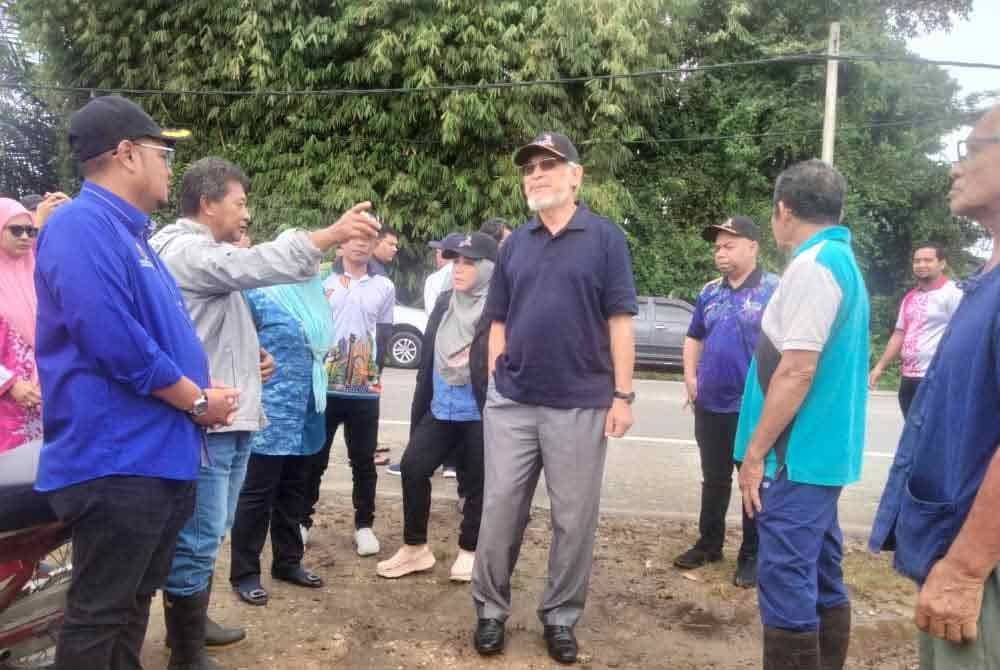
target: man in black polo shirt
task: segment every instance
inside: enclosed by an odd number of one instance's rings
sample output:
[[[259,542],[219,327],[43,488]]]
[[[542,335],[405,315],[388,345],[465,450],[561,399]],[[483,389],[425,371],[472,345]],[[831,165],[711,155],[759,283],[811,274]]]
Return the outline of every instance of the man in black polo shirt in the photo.
[[[629,251],[621,229],[575,200],[584,173],[576,149],[567,137],[548,131],[514,154],[529,207],[537,216],[510,235],[501,249],[483,317],[492,321],[489,343],[490,382],[484,418],[485,458],[485,500],[473,578],[473,594],[478,620],[474,641],[480,655],[499,653],[504,647],[504,625],[511,608],[510,582],[540,472],[544,467],[551,508],[553,534],[546,588],[539,611],[550,656],[561,662],[575,662],[578,650],[573,628],[582,614],[590,575],[608,436],[622,437],[632,425],[634,346],[633,318],[637,305]]]

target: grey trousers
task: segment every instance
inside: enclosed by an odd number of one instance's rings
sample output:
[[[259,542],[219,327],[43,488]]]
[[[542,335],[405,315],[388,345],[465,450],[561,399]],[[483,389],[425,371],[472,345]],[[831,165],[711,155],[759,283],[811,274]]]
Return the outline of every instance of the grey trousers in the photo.
[[[558,409],[520,404],[502,396],[491,384],[484,413],[485,490],[483,511],[472,581],[472,592],[478,618],[507,619],[511,609],[511,576],[518,558],[536,486],[543,467],[551,509],[552,538],[549,557],[547,582],[538,614],[543,624],[573,626],[579,620],[584,608],[592,565],[607,445],[605,434],[606,409]]]

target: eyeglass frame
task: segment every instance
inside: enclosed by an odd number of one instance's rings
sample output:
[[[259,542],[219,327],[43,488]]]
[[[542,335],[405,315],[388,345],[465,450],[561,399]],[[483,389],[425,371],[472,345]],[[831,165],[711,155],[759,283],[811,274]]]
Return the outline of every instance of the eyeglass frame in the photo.
[[[37,226],[28,224],[28,225],[15,224],[6,226],[4,230],[8,230],[15,239],[26,237],[29,239],[33,239],[38,237],[40,230]]]
[[[134,146],[149,148],[161,151],[164,159],[168,167],[172,166],[175,158],[175,149],[171,147],[151,144],[137,142],[133,141]]]
[[[560,165],[569,163],[568,160],[553,156],[548,156],[538,161],[530,161],[517,166],[522,178],[530,177],[535,174],[536,170],[540,169],[542,173],[550,172]],[[551,167],[542,167],[548,165]]]
[[[970,156],[968,149],[968,145],[982,144],[991,145],[1000,144],[1000,134],[994,136],[973,138],[957,142],[956,147],[958,162],[962,162],[968,159]]]

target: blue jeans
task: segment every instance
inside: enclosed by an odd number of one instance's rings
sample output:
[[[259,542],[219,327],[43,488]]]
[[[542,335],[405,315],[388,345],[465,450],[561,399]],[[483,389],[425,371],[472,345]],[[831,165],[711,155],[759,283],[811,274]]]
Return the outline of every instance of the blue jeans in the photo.
[[[843,605],[849,600],[842,573],[843,536],[839,526],[837,508],[841,487],[823,486],[792,482],[787,479],[786,472],[783,468],[774,480],[765,479],[761,492],[762,511],[757,515],[759,542],[758,573],[758,599],[762,622],[765,626],[800,632],[819,630],[819,611]]]
[[[164,589],[174,596],[191,596],[207,589],[212,576],[219,549],[226,534],[232,526],[239,495],[246,473],[250,452],[250,432],[210,433],[207,438],[207,446],[210,463],[201,465],[198,478],[195,511],[180,533],[170,573]]]

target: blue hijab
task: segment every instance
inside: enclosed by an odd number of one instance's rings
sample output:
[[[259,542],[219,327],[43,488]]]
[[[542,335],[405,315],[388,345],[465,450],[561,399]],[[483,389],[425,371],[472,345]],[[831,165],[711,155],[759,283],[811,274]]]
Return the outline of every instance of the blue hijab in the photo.
[[[268,296],[300,322],[306,335],[307,342],[313,357],[312,373],[313,391],[316,413],[324,413],[326,406],[326,396],[328,377],[324,362],[333,340],[333,323],[331,311],[326,299],[320,278],[317,276],[303,283],[274,286],[262,289]]]

